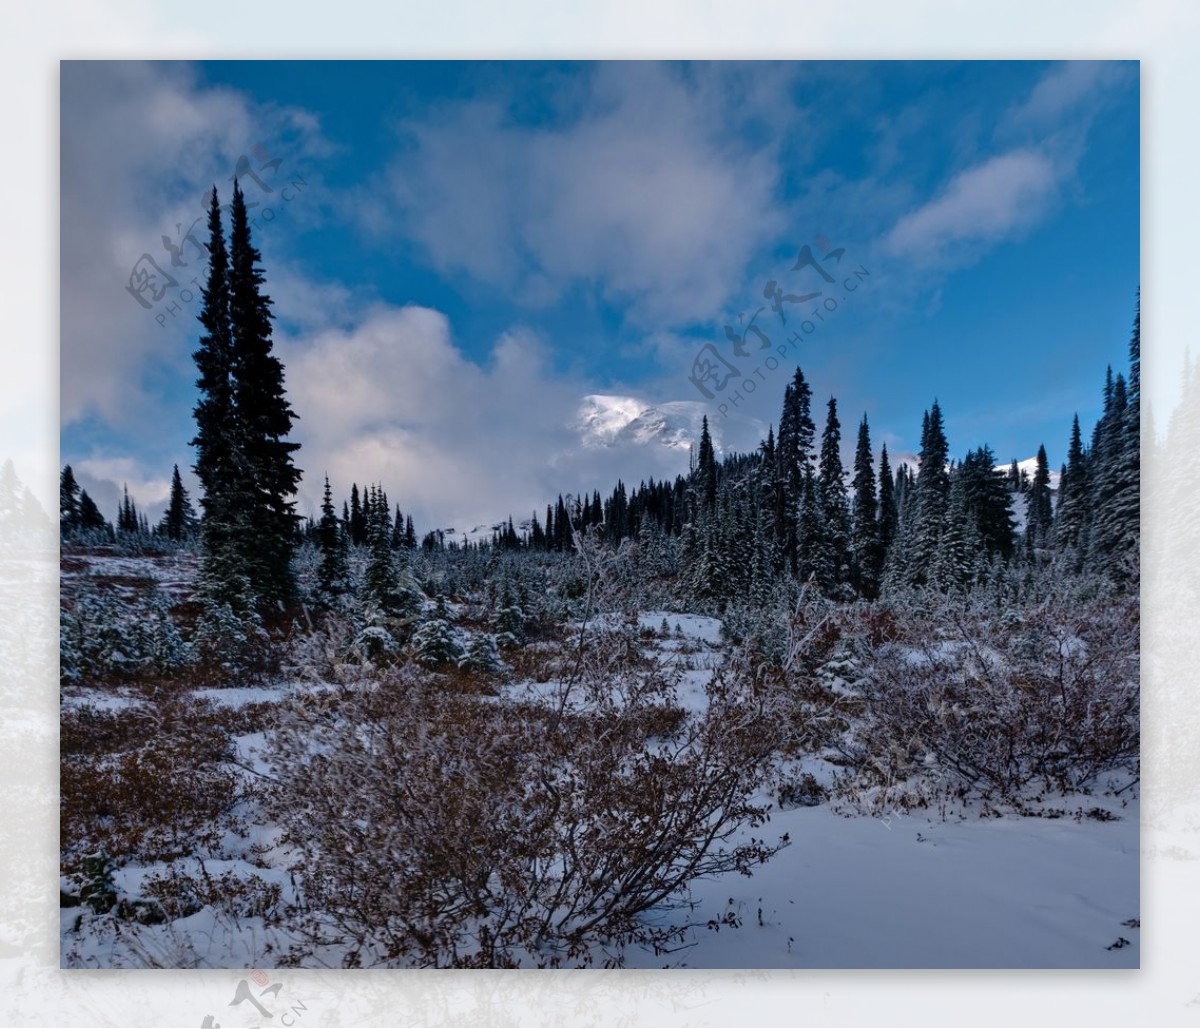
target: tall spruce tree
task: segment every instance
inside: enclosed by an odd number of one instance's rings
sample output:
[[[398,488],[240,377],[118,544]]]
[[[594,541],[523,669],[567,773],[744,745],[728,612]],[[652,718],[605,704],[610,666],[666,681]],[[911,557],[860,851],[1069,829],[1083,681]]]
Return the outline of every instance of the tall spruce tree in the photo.
[[[702,419],[702,430],[699,445],[696,473],[698,482],[697,488],[700,504],[706,509],[710,509],[715,505],[717,490],[717,468],[714,450],[706,415]]]
[[[853,561],[853,586],[863,597],[872,598],[878,595],[882,566],[883,550],[881,536],[881,526],[867,417],[865,412],[858,431],[855,455],[853,485],[854,492],[851,546]]]
[[[1044,549],[1050,544],[1053,521],[1053,514],[1048,461],[1044,445],[1040,445],[1036,460],[1035,472],[1029,491],[1026,495],[1026,522],[1025,537],[1027,550],[1031,553]]]
[[[835,561],[830,545],[830,538],[825,526],[823,506],[816,477],[813,473],[812,466],[805,466],[797,522],[797,576],[803,582],[813,582],[823,593],[831,592],[835,584]]]
[[[194,532],[196,518],[187,492],[183,485],[178,466],[174,465],[168,506],[159,525],[160,534],[174,541],[183,541],[190,538]]]
[[[356,483],[352,483],[350,498],[348,524],[351,541],[357,546],[365,544],[367,540],[367,519],[364,512],[364,507],[360,499],[359,490]]]
[[[896,537],[898,529],[898,514],[895,493],[894,474],[890,466],[886,444],[882,444],[879,467],[879,540],[881,552],[881,567],[886,561],[887,555]]]
[[[199,317],[203,329],[198,350],[193,355],[197,365],[199,398],[194,409],[197,431],[191,442],[196,449],[195,471],[201,486],[203,564],[200,578],[201,598],[215,609],[227,604],[237,616],[248,615],[257,601],[249,579],[255,540],[249,517],[257,493],[246,457],[245,427],[236,408],[233,372],[234,361],[230,303],[229,260],[221,222],[220,203],[214,186],[209,209],[209,264]]]
[[[349,582],[347,549],[348,539],[336,515],[328,475],[325,478],[320,520],[316,529],[316,539],[320,557],[318,569],[318,590],[327,601],[347,591]]]
[[[1142,428],[1140,409],[1140,290],[1129,348],[1130,367],[1122,439],[1120,443],[1114,487],[1109,506],[1112,558],[1109,564],[1110,573],[1120,580],[1133,573],[1133,564],[1139,556]],[[1153,450],[1153,440],[1151,436],[1147,449]]]
[[[989,447],[985,445],[969,452],[959,469],[963,506],[973,524],[974,534],[969,538],[981,544],[989,559],[997,556],[1004,561],[1011,559],[1015,541],[1015,523],[1011,511],[1012,494],[1006,473],[996,469],[995,456]]]
[[[130,498],[127,485],[123,485],[123,500],[118,510],[117,529],[119,533],[129,535],[137,535],[141,531],[136,506]]]
[[[1083,447],[1078,415],[1074,415],[1068,451],[1068,458],[1060,479],[1058,509],[1055,516],[1054,539],[1056,545],[1060,550],[1072,552],[1074,556],[1070,566],[1077,570],[1081,567],[1087,547],[1090,507],[1087,456]]]
[[[931,409],[923,414],[919,465],[915,482],[904,487],[901,536],[897,548],[899,560],[897,570],[901,580],[911,586],[922,586],[931,582],[946,517],[949,499],[948,446],[944,432],[940,407],[935,399]]]
[[[961,464],[951,472],[945,513],[937,551],[934,556],[929,574],[929,582],[944,593],[971,587],[983,565],[981,543],[971,508],[970,494],[972,473]]]
[[[812,455],[816,429],[811,416],[811,391],[801,370],[798,366],[791,382],[786,386],[776,446],[776,454],[779,465],[776,522],[777,539],[792,570],[797,572],[797,521],[806,470]]]
[[[245,463],[253,482],[252,503],[246,520],[257,541],[249,559],[248,573],[255,591],[267,601],[287,601],[294,594],[294,579],[291,565],[296,535],[295,494],[302,473],[292,463],[300,444],[287,440],[296,417],[286,397],[283,365],[273,352],[271,299],[262,291],[265,279],[260,266],[261,254],[253,244],[244,196],[235,179],[232,204],[228,278],[232,357],[231,371],[236,412],[242,426]]]
[[[822,435],[819,463],[818,487],[833,584],[847,583],[850,579],[850,520],[844,473],[840,452],[840,422],[837,415],[836,399],[831,397],[827,405],[827,419]]]
[[[60,534],[65,537],[77,532],[81,526],[80,499],[80,488],[74,476],[72,467],[68,464],[63,467],[60,477]]]
[[[1095,428],[1092,449],[1088,459],[1091,512],[1091,522],[1088,534],[1087,566],[1120,581],[1132,573],[1132,560],[1137,556],[1139,534],[1140,444],[1140,313],[1136,313],[1130,344],[1130,388],[1119,373],[1114,380],[1110,368],[1104,392],[1104,411]]]
[[[107,522],[99,508],[86,490],[81,489],[79,502],[80,512],[80,529],[81,533],[101,534],[107,537],[112,538],[112,526]]]
[[[387,507],[382,503],[377,490],[372,486],[365,491],[366,501],[362,510],[366,522],[369,555],[363,578],[363,601],[378,614],[387,615],[396,613],[399,603],[399,577],[396,559],[390,544],[390,528]]]

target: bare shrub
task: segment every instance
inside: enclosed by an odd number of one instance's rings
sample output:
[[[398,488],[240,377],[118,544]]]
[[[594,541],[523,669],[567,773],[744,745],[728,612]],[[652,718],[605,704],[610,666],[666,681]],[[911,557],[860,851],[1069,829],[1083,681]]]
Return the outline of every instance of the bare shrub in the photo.
[[[778,733],[738,667],[717,675],[704,716],[687,716],[671,702],[671,684],[637,665],[624,629],[598,633],[580,647],[576,672],[548,702],[522,703],[445,691],[409,665],[378,686],[345,699],[337,720],[298,717],[277,734],[279,790],[275,799],[290,842],[299,851],[309,944],[292,955],[298,963],[329,945],[344,951],[349,965],[479,966],[620,964],[622,947],[634,941],[665,949],[677,944],[689,922],[679,903],[695,878],[751,869],[779,849],[749,834],[767,820],[768,807],[753,802],[778,743]]]
[[[864,714],[842,746],[855,772],[842,782],[842,793],[861,793],[883,785],[900,795],[913,790],[913,778],[925,781],[913,795],[925,797],[931,779],[972,795],[1015,799],[1026,789],[1067,792],[1090,789],[1104,772],[1137,763],[1139,742],[1138,691],[1138,606],[1136,597],[1084,603],[1053,598],[1036,607],[999,613],[956,608],[948,600],[935,613],[922,642],[873,642],[847,625],[867,669],[858,686],[865,702]]]
[[[217,723],[209,704],[165,702],[158,714],[136,710],[107,716],[86,712],[64,717],[66,742],[60,769],[61,838],[65,864],[75,855],[101,851],[115,858],[170,860],[192,852],[217,832],[214,821],[236,803],[241,794],[238,774],[225,763],[232,755],[228,735]],[[103,750],[87,739],[87,729],[95,725]]]

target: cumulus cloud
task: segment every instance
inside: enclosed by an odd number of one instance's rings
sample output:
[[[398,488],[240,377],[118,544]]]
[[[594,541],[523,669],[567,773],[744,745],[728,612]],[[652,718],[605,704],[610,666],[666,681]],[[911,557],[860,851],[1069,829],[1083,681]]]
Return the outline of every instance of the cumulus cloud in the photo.
[[[925,262],[944,257],[956,244],[993,242],[1006,238],[1040,220],[1058,185],[1059,176],[1053,162],[1048,157],[1031,150],[1020,150],[991,158],[960,173],[950,181],[939,195],[918,209],[902,217],[887,236],[886,245],[893,254]]]
[[[1000,128],[1001,132],[1058,128],[1066,117],[1077,115],[1110,89],[1136,73],[1133,62],[1095,61],[1066,61],[1052,67],[1037,83],[1026,100],[1010,109]]]
[[[1115,91],[1137,73],[1133,62],[1071,61],[1054,64],[1038,80],[1025,98],[1011,106],[1000,118],[992,135],[997,153],[980,157],[946,181],[934,197],[898,218],[883,239],[885,249],[893,255],[910,259],[920,266],[959,264],[979,256],[987,247],[1024,233],[1052,213],[1082,158],[1088,132]]]
[[[775,144],[751,148],[730,126],[767,110],[761,79],[779,83],[771,67],[755,79],[732,69],[699,68],[689,77],[659,64],[598,65],[570,113],[538,125],[520,124],[499,100],[461,102],[403,126],[404,148],[391,167],[385,192],[406,234],[419,241],[436,267],[446,273],[462,273],[513,292],[531,306],[551,302],[573,287],[598,288],[608,300],[629,306],[629,317],[644,322],[689,322],[710,316],[740,285],[748,257],[780,228],[770,217],[778,173]],[[366,207],[375,229],[391,228],[375,196]],[[774,92],[776,120],[788,117]]]
[[[136,506],[154,522],[166,506],[170,492],[170,478],[148,474],[140,462],[129,456],[112,457],[94,456],[75,462],[72,469],[81,487],[88,492],[106,518],[115,521],[125,487]]]
[[[193,341],[194,311],[184,310],[166,330],[125,289],[135,264],[145,252],[184,286],[203,269],[205,263],[184,236],[198,217],[197,240],[204,242],[204,193],[216,184],[227,202],[231,176],[238,157],[260,145],[269,151],[284,147],[291,160],[322,150],[316,126],[308,115],[292,109],[257,107],[237,91],[203,85],[194,69],[185,64],[126,62],[63,62],[61,69],[61,257],[60,262],[61,416],[64,426],[92,415],[125,426],[132,417],[150,417],[163,398],[144,379],[157,369],[181,370],[188,363],[190,349],[178,343],[184,334]],[[181,267],[173,267],[163,236],[180,248]]]
[[[456,343],[447,317],[431,308],[379,305],[367,310],[355,325],[282,341],[289,396],[301,418],[292,436],[303,444],[297,461],[306,471],[300,499],[301,510],[316,511],[326,472],[337,496],[347,495],[351,483],[379,482],[420,526],[469,530],[508,515],[524,518],[561,492],[611,488],[619,475],[636,484],[637,478],[672,476],[686,470],[687,456],[664,446],[590,449],[581,445],[576,419],[585,384],[552,371],[547,344],[529,330],[515,329],[496,339],[485,364],[471,362]]]

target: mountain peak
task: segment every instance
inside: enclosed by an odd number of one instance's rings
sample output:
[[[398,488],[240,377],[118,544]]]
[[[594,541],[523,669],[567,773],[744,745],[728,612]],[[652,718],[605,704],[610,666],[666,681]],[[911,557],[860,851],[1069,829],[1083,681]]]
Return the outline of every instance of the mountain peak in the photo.
[[[707,405],[698,401],[671,401],[653,404],[629,396],[590,394],[581,399],[573,426],[579,433],[581,442],[587,447],[613,447],[631,443],[641,445],[655,443],[675,449],[685,450],[699,443],[704,417],[709,413]],[[718,428],[710,419],[709,427],[715,450],[722,451]]]

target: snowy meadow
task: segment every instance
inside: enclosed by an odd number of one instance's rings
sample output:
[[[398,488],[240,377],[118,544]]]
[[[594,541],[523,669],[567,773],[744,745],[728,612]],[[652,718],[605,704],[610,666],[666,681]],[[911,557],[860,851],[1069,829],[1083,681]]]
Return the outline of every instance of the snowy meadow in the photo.
[[[347,593],[334,605],[263,623],[220,653],[205,649],[195,585],[201,562],[187,547],[120,555],[117,547],[80,547],[63,555],[62,963],[74,967],[579,967],[1134,967],[1138,964],[1137,601],[1098,582],[1038,571],[953,596],[845,603],[805,588],[765,610],[729,607],[722,618],[686,611],[671,575],[655,575],[636,540],[612,549],[583,535],[570,555],[436,549],[400,552],[411,610],[388,616],[357,603],[371,563],[366,553],[350,553]],[[320,555],[308,544],[298,552],[300,588],[317,593]]]

